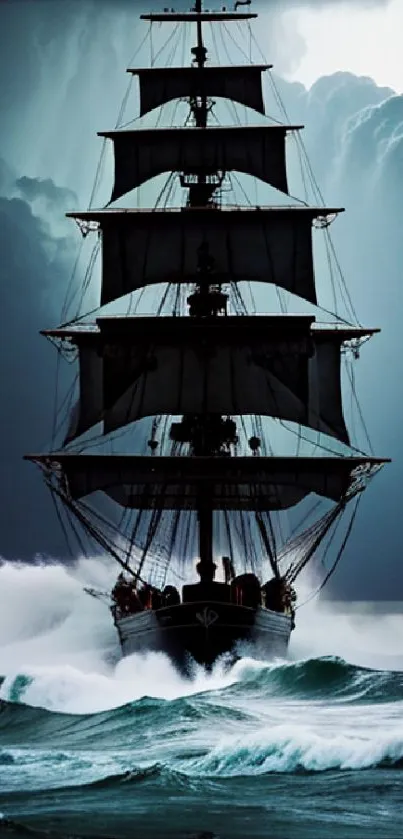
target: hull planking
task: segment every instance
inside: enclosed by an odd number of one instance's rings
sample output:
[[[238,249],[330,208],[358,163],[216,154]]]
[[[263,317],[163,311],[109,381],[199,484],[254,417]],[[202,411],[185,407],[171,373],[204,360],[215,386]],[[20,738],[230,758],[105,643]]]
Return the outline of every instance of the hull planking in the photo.
[[[204,600],[199,602],[182,604],[115,618],[115,622],[119,635],[123,656],[151,651],[166,653],[181,671],[190,674],[193,661],[210,669],[219,657],[229,653],[236,657],[240,655],[244,644],[259,658],[268,659],[286,656],[292,627],[291,616],[274,612],[261,607],[255,609],[238,605]]]

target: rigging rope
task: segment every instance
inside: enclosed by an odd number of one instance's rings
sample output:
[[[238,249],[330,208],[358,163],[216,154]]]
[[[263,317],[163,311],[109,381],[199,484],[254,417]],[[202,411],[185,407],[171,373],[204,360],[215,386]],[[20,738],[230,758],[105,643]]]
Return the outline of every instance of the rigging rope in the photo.
[[[228,28],[225,22],[223,24],[223,28],[227,36],[239,51],[246,60],[247,61],[249,61],[249,57],[247,53],[245,52],[237,41],[234,37],[231,32]]]
[[[346,359],[346,368],[352,392],[352,397],[355,403],[359,416],[369,448],[371,455],[375,454],[373,448],[368,430],[361,407],[356,391],[355,376],[355,372],[352,364],[347,363]]]
[[[71,546],[69,537],[67,529],[65,525],[60,511],[57,502],[57,498],[55,494],[51,491],[51,497],[59,523],[63,533],[68,549],[70,554],[73,559],[75,558],[75,554]]]
[[[362,495],[359,495],[356,500],[355,508],[352,513],[348,527],[344,538],[335,560],[322,582],[315,592],[314,592],[304,601],[295,608],[300,609],[316,597],[323,589],[335,571],[341,559],[352,530],[358,510]]]
[[[123,569],[134,576],[134,573],[128,564],[124,562],[114,549],[108,542],[104,536],[81,512],[78,505],[73,502],[49,481],[45,479],[51,492],[56,494],[62,501],[74,514],[83,526],[95,540],[99,544],[114,558]]]
[[[261,512],[257,511],[255,515],[256,520],[269,560],[272,571],[275,577],[279,579],[280,575],[278,565],[275,558],[275,547],[274,534],[272,530],[272,533],[274,552],[273,551],[263,520]]]
[[[152,66],[154,66],[157,60],[163,52],[169,45],[174,39],[176,35],[181,35],[181,30],[180,23],[177,24],[172,31],[170,35],[162,46],[159,50],[155,55],[152,61]],[[177,49],[178,45],[177,43],[175,50]]]

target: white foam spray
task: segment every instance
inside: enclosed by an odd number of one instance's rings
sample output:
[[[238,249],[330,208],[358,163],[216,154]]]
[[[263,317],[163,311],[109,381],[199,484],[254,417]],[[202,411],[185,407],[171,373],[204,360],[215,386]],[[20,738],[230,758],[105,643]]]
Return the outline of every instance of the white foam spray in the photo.
[[[336,655],[355,665],[382,670],[403,670],[402,640],[403,636],[403,604],[382,604],[366,602],[348,604],[332,603],[328,601],[313,600],[297,609],[296,622],[296,629],[292,637],[290,647],[290,658],[295,659],[332,655]],[[300,591],[298,601],[302,603],[309,593]]]
[[[116,566],[112,561],[81,560],[69,569],[59,565],[28,565],[5,563],[0,568],[0,675],[6,676],[0,694],[5,700],[16,696],[27,704],[70,713],[91,713],[119,706],[145,696],[171,699],[230,684],[237,676],[224,675],[224,667],[219,664],[212,675],[196,666],[193,681],[184,679],[164,654],[134,655],[122,660],[117,635],[107,606],[84,593],[84,586],[110,591],[116,576]],[[19,690],[17,680],[20,675],[31,677]]]
[[[172,699],[201,692],[221,689],[243,679],[245,668],[265,666],[258,663],[239,662],[229,673],[221,663],[209,675],[201,668],[195,668],[194,679],[190,681],[180,676],[168,658],[162,654],[135,655],[121,660],[118,640],[107,606],[88,596],[83,590],[84,585],[108,591],[116,576],[116,568],[113,562],[96,559],[78,561],[71,569],[58,565],[28,565],[5,563],[0,567],[0,674],[6,677],[1,689],[0,696],[5,699],[16,698],[28,704],[69,713],[91,713],[119,706],[146,696]],[[355,664],[390,669],[402,664],[398,638],[402,638],[403,615],[351,617],[335,615],[330,607],[313,603],[301,610],[290,650],[291,657],[295,659],[326,655],[340,655]],[[21,684],[21,675],[30,677]]]

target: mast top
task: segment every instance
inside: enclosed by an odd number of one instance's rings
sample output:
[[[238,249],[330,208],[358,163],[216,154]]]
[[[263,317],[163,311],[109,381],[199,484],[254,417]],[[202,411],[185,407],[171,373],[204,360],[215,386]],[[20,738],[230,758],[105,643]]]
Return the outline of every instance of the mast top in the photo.
[[[229,11],[226,7],[222,7],[221,10],[215,11],[203,11],[203,0],[195,0],[194,6],[189,12],[179,13],[172,9],[166,9],[161,13],[154,13],[144,14],[140,16],[142,20],[146,20],[151,22],[164,22],[168,21],[175,22],[195,22],[200,26],[202,22],[237,21],[254,19],[258,17],[258,14],[247,12],[238,12],[238,5],[250,5],[252,0],[243,0],[243,2],[235,2],[234,11]]]
[[[197,12],[194,11],[190,12],[178,13],[176,12],[152,13],[140,16],[142,20],[153,22],[203,22],[238,21],[254,19],[258,17],[257,13],[243,13],[222,11],[214,12]]]

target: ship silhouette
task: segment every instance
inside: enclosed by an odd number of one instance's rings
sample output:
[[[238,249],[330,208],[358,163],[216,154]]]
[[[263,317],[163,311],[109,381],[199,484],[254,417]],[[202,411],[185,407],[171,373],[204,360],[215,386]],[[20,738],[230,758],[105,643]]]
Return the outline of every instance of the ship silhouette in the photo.
[[[122,568],[109,600],[124,655],[150,650],[166,652],[186,672],[195,661],[209,667],[224,653],[235,657],[246,644],[253,654],[267,658],[286,655],[297,607],[294,582],[311,561],[329,546],[345,514],[348,522],[325,580],[337,565],[349,535],[363,490],[385,461],[352,448],[343,413],[340,369],[344,353],[354,353],[376,331],[337,317],[323,325],[314,315],[280,313],[260,314],[247,309],[245,288],[276,286],[280,295],[287,292],[318,307],[313,251],[313,228],[326,229],[342,209],[290,199],[285,146],[303,127],[266,120],[262,78],[271,68],[268,64],[211,65],[204,33],[218,27],[247,26],[257,17],[245,2],[208,12],[198,0],[190,12],[161,11],[141,16],[151,26],[196,27],[196,45],[191,49],[190,66],[156,65],[128,70],[140,85],[140,118],[160,109],[156,126],[107,131],[99,135],[113,144],[115,172],[111,201],[104,209],[70,213],[85,235],[100,236],[102,252],[101,307],[154,286],[156,303],[153,314],[101,315],[94,322],[81,317],[43,333],[79,365],[79,393],[63,444],[48,453],[26,456],[40,466],[54,498],[71,515],[71,527],[81,526]],[[282,194],[282,204],[228,201],[237,173],[250,176]],[[168,178],[153,208],[110,206],[163,173]],[[266,418],[273,418],[298,437],[295,453],[275,456]],[[253,111],[260,117],[255,125],[240,119],[227,127],[215,117],[216,98]],[[101,440],[112,440],[127,426],[131,431],[129,451],[93,450],[87,434],[101,422]],[[188,103],[185,125],[162,126],[165,105],[176,101]],[[314,441],[310,455],[300,452],[305,431]],[[100,494],[107,498],[110,518],[95,503]],[[183,196],[178,206],[170,200],[174,182]],[[303,506],[302,525],[296,529],[294,507]],[[144,449],[135,429],[148,428]],[[326,507],[317,512],[320,499]]]

